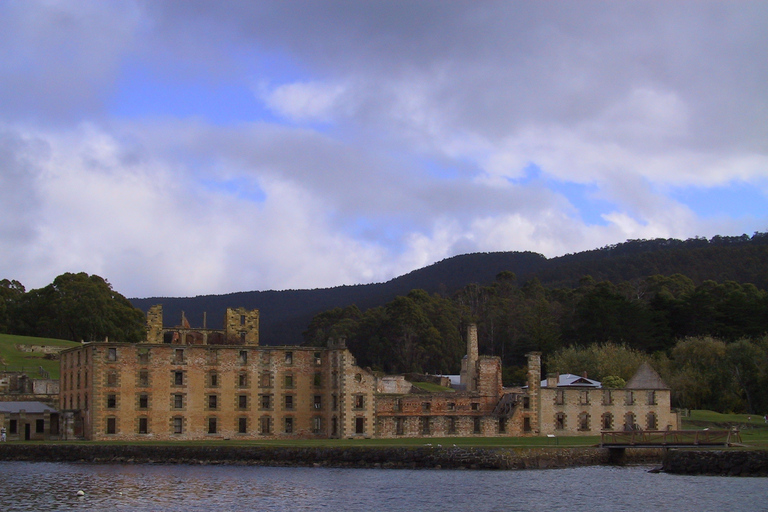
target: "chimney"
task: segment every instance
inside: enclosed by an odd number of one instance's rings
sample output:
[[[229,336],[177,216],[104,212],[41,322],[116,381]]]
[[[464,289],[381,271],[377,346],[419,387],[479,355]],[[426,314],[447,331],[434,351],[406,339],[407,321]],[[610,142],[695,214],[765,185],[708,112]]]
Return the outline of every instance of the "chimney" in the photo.
[[[549,388],[556,388],[559,382],[559,375],[556,373],[549,373],[547,374],[547,378],[546,387]]]
[[[477,325],[473,323],[468,326],[467,337],[467,355],[470,360],[476,361],[478,358],[478,344]]]
[[[460,381],[466,391],[476,391],[477,379],[478,344],[477,329],[477,325],[473,323],[467,327],[467,355],[462,361]]]

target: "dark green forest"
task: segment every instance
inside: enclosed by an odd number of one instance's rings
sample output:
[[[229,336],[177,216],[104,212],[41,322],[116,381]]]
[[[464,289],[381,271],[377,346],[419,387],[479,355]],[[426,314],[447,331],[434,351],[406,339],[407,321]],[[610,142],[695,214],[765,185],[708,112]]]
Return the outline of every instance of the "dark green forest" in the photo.
[[[388,303],[362,312],[355,306],[335,308],[315,316],[305,334],[305,343],[320,346],[330,338],[344,338],[359,364],[388,373],[422,372],[456,374],[466,350],[461,334],[470,322],[477,323],[480,354],[501,356],[505,384],[523,384],[526,352],[541,351],[550,368],[577,374],[592,366],[591,376],[600,379],[614,375],[627,380],[642,360],[652,359],[667,381],[677,387],[676,402],[681,407],[755,412],[768,409],[768,294],[751,284],[707,280],[697,286],[690,278],[679,274],[668,276],[657,275],[616,283],[583,277],[576,288],[546,288],[535,278],[520,284],[512,272],[501,272],[490,285],[468,285],[450,297],[415,290]],[[562,364],[565,353],[617,347],[613,357],[619,359],[635,353],[634,363],[624,372],[606,373],[588,362],[572,358],[570,367]]]
[[[481,354],[500,356],[506,385],[524,383],[526,352],[542,351],[547,370],[576,373],[591,369],[591,377],[628,379],[643,360],[650,360],[674,390],[675,406],[755,413],[768,412],[768,295],[765,290],[768,272],[765,235],[676,241],[634,241],[569,258],[562,266],[543,269],[537,276],[522,281],[514,272],[502,271],[488,284],[469,283],[451,294],[413,290],[383,305],[362,311],[354,305],[329,309],[315,316],[304,334],[305,344],[321,345],[329,338],[344,338],[360,364],[388,373],[420,372],[457,374],[466,346],[460,338],[469,323],[477,323]],[[615,359],[629,361],[622,372],[606,370],[593,363],[606,351]],[[686,269],[693,277],[682,273],[639,275],[643,272],[674,267]],[[749,279],[761,284],[734,281],[732,277]],[[590,274],[573,274],[591,270],[599,279]]]

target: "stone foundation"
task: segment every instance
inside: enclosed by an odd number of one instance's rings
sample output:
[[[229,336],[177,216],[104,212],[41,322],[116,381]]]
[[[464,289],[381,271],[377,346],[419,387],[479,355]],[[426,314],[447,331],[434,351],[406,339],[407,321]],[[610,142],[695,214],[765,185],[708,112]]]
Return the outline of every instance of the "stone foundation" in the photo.
[[[598,448],[477,448],[428,446],[412,447],[305,447],[298,448],[253,446],[169,446],[135,445],[87,445],[81,444],[35,445],[14,443],[0,446],[0,460],[108,463],[171,463],[194,464],[232,464],[278,466],[301,466],[420,469],[549,469],[591,465],[610,464],[608,449]],[[661,464],[662,450],[638,450],[628,453],[625,463]]]
[[[726,450],[670,450],[665,456],[662,468],[664,472],[679,474],[725,476],[768,476],[768,450],[740,450],[736,451]]]

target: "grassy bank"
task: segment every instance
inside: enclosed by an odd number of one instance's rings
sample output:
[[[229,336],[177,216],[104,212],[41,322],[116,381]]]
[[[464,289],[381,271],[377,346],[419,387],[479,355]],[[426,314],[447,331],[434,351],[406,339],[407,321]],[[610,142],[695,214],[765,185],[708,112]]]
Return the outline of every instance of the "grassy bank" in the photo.
[[[110,441],[48,441],[44,442],[24,441],[19,443],[60,444],[134,445],[181,446],[249,446],[282,447],[419,447],[425,446],[494,448],[495,447],[526,447],[530,448],[545,447],[575,447],[594,446],[599,444],[600,440],[599,436],[571,436],[573,437],[550,438],[433,438],[363,439],[301,439],[279,440],[238,440],[172,441],[148,441],[134,442]]]
[[[53,379],[59,379],[59,359],[53,359],[40,352],[24,352],[17,347],[22,346],[52,346],[66,348],[79,346],[79,343],[64,340],[0,334],[0,369],[8,371],[25,371],[31,378],[37,377],[36,373],[41,366],[49,375]]]
[[[761,448],[768,448],[768,426],[761,415],[739,414],[725,414],[707,410],[691,410],[689,416],[683,417],[682,425],[683,429],[698,430],[708,429],[713,430],[724,430],[737,429],[740,433],[743,444]]]

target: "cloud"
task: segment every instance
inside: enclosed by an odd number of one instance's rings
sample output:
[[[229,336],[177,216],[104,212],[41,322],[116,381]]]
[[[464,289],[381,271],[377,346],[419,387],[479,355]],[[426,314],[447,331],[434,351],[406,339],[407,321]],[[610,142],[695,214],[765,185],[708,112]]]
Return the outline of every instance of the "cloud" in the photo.
[[[273,288],[305,288],[385,280],[457,253],[496,250],[533,250],[552,256],[637,238],[706,236],[765,230],[768,213],[742,215],[736,202],[712,216],[680,190],[706,190],[706,199],[727,197],[716,191],[765,186],[768,166],[768,105],[764,90],[768,79],[768,7],[761,3],[700,2],[695,4],[572,2],[229,2],[8,2],[0,4],[0,197],[5,215],[0,221],[0,246],[9,257],[0,262],[0,277],[18,278],[29,287],[45,285],[64,270],[100,273],[126,295],[182,295]]]
[[[120,61],[135,41],[142,14],[132,2],[106,3],[88,0],[73,2],[64,1],[44,2],[35,0],[27,2],[3,2],[0,6],[0,52],[3,56],[0,68],[0,101],[5,119],[44,122],[82,119],[86,116],[98,113],[105,94],[113,84],[119,72]]]
[[[261,95],[268,107],[279,114],[292,120],[301,121],[310,121],[329,122],[333,120],[334,114],[339,108],[339,100],[344,94],[344,86],[318,83],[292,83],[279,86],[271,90],[263,90],[267,87],[262,87]]]

